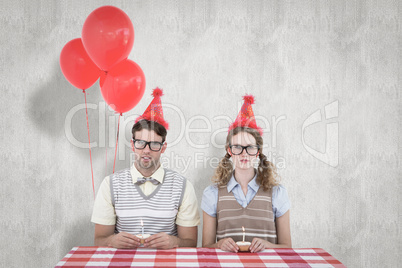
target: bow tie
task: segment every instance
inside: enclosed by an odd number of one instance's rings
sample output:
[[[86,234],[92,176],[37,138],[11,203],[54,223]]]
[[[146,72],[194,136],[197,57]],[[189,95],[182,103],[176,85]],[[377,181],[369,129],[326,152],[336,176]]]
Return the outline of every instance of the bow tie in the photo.
[[[151,177],[149,178],[140,177],[136,180],[138,181],[134,184],[140,185],[146,182],[146,181],[150,181],[152,184],[157,185],[159,184],[159,181]]]

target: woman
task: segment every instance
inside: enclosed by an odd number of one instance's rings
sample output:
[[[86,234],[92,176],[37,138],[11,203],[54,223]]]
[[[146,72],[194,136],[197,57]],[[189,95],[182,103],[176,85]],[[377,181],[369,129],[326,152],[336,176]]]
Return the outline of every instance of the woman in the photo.
[[[262,152],[263,142],[261,129],[257,126],[251,106],[255,99],[251,96],[244,96],[244,104],[235,122],[230,126],[226,142],[226,155],[220,162],[213,178],[215,184],[206,188],[203,195],[201,207],[203,211],[203,236],[202,243],[203,247],[210,247],[238,253],[239,247],[235,242],[242,241],[252,242],[249,248],[250,252],[258,252],[267,248],[291,248],[289,213],[290,204],[286,189],[276,181],[276,173],[274,165],[270,162]],[[259,161],[258,168],[253,168]]]

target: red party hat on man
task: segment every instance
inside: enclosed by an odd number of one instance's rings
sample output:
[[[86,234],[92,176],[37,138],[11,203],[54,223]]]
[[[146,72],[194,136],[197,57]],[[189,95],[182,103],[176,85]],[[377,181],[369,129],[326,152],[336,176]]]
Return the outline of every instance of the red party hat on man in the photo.
[[[243,98],[244,102],[240,111],[235,121],[230,125],[229,130],[230,131],[235,128],[238,127],[246,127],[255,129],[259,132],[262,137],[263,133],[263,132],[261,128],[257,126],[253,111],[251,105],[254,104],[254,96],[250,95],[244,95]]]
[[[153,121],[158,123],[168,129],[168,124],[164,119],[162,106],[160,97],[163,96],[163,90],[159,88],[155,88],[153,91],[152,95],[154,98],[149,105],[143,114],[136,119],[136,122],[143,120]]]

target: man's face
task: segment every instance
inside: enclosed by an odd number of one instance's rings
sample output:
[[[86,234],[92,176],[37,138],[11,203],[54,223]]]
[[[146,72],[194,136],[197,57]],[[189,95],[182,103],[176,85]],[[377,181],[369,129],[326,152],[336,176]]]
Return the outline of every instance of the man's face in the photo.
[[[151,144],[147,144],[144,149],[139,149],[134,146],[134,142],[132,140],[132,149],[135,154],[135,164],[136,168],[140,171],[144,171],[147,173],[153,173],[159,167],[160,163],[160,156],[166,149],[167,144],[165,142],[159,151],[154,151],[150,149]],[[143,141],[148,142],[157,142],[162,143],[162,137],[156,134],[156,131],[144,129],[136,132],[135,133],[134,139]]]

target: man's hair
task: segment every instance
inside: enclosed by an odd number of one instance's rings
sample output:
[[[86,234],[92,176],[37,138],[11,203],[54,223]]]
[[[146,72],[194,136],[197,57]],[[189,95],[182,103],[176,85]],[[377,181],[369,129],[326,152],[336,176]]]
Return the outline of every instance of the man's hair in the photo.
[[[156,134],[162,137],[162,142],[164,142],[166,138],[167,134],[167,131],[165,127],[158,123],[154,121],[151,121],[143,119],[134,124],[132,130],[133,140],[135,137],[135,132],[140,131],[144,129],[151,130],[155,131]]]

